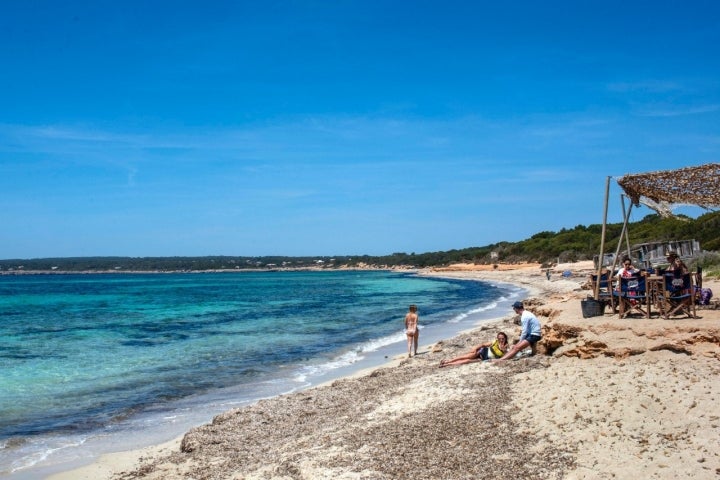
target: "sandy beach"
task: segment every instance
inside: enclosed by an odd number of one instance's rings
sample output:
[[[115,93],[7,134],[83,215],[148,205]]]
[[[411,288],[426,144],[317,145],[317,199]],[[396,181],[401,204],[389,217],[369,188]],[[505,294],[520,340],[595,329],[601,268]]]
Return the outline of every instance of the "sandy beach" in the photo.
[[[592,268],[590,261],[556,266],[549,281],[538,265],[500,266],[495,269],[468,264],[422,274],[513,283],[528,289],[527,308],[536,314],[544,326],[538,355],[505,362],[485,362],[439,369],[440,360],[468,351],[472,345],[491,339],[500,329],[516,340],[520,332],[508,304],[508,315],[453,338],[422,347],[416,358],[405,358],[403,345],[398,346],[398,355],[384,366],[304,391],[270,399],[216,416],[211,423],[194,429],[175,441],[142,450],[106,455],[92,465],[50,477],[55,480],[102,479],[467,479],[493,476],[550,479],[673,478],[720,479],[720,309],[697,309],[697,318],[618,318],[617,314],[583,319],[579,301],[591,293],[583,287]],[[720,296],[720,281],[705,281],[705,285]],[[573,272],[570,278],[561,277],[564,269]]]

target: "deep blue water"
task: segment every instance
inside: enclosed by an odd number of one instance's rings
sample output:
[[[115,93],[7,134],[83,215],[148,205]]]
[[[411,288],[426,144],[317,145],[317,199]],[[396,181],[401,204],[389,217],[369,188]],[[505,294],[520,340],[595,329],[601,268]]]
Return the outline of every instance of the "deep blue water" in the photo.
[[[518,292],[505,287],[476,282],[440,279],[382,271],[329,271],[325,272],[254,272],[195,274],[41,275],[0,276],[0,475],[9,474],[63,455],[95,438],[169,423],[185,429],[188,422],[209,421],[198,417],[202,405],[214,404],[218,410],[312,385],[361,361],[382,349],[404,353],[403,319],[410,303],[419,305],[422,343],[442,326],[455,325],[456,331]]]

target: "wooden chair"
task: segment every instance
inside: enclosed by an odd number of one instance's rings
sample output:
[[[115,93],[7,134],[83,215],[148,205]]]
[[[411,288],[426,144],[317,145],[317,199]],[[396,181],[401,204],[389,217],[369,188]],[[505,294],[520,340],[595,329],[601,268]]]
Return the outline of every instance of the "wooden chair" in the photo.
[[[620,289],[612,291],[618,306],[618,311],[620,318],[624,318],[632,313],[639,313],[645,317],[650,319],[650,303],[648,299],[647,289],[645,279],[642,275],[635,275],[631,277],[620,277]]]
[[[695,303],[695,294],[692,277],[694,275],[690,273],[682,274],[679,272],[669,272],[664,275],[664,287],[657,301],[661,316],[666,319],[674,315],[685,314],[690,318],[696,318]]]
[[[591,274],[591,278],[590,283],[592,292],[595,292],[596,288],[598,288],[598,300],[603,302],[611,307],[611,313],[615,313],[615,303],[612,288],[612,279],[609,280],[609,272],[601,273],[599,287],[597,284],[597,274]]]

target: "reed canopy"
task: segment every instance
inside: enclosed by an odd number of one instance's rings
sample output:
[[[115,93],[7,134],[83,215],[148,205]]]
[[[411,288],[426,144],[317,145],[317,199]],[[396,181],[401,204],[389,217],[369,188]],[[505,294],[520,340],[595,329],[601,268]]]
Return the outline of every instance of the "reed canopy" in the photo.
[[[671,216],[673,205],[696,205],[707,209],[720,206],[720,162],[671,170],[658,171],[621,176],[617,181],[634,205],[643,204],[655,210],[662,216]]]

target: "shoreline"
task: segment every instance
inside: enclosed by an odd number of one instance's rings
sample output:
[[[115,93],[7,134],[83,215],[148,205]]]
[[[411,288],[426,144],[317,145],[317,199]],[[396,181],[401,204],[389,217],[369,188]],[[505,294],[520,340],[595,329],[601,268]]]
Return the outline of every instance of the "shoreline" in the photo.
[[[466,351],[502,327],[512,338],[518,335],[510,313],[450,339],[423,346],[417,358],[393,357],[389,362],[298,392],[257,402],[253,405],[228,412],[170,442],[135,451],[107,454],[92,464],[48,477],[55,480],[161,478],[412,478],[420,472],[428,478],[462,478],[484,474],[495,465],[516,475],[547,478],[606,478],[636,476],[644,478],[675,478],[679,473],[696,478],[715,478],[720,469],[718,416],[713,413],[720,395],[718,376],[720,372],[720,310],[698,310],[699,319],[621,319],[608,315],[583,320],[578,299],[584,299],[582,266],[572,263],[569,268],[579,273],[567,280],[556,273],[550,282],[538,267],[523,267],[508,271],[448,270],[423,271],[418,274],[516,284],[529,291],[530,307],[543,322],[543,348],[553,347],[553,355],[540,355],[500,365],[486,362],[445,369],[436,368],[440,359]],[[488,435],[490,425],[503,429],[504,435]],[[710,280],[707,285],[720,293],[720,282]],[[485,447],[477,453],[478,440]]]
[[[0,475],[19,480],[40,478],[89,465],[104,454],[161,444],[181,436],[191,428],[209,422],[214,417],[232,408],[249,405],[261,399],[274,397],[316,387],[338,379],[367,374],[375,368],[391,362],[398,363],[392,358],[405,349],[405,341],[392,338],[393,343],[386,346],[386,336],[351,347],[358,352],[357,358],[347,363],[345,357],[356,357],[340,351],[335,358],[328,358],[329,368],[311,369],[307,379],[292,373],[296,369],[284,368],[288,388],[279,387],[266,395],[250,397],[252,392],[246,389],[234,392],[242,396],[248,392],[247,400],[236,401],[229,387],[220,399],[214,396],[192,400],[196,406],[189,407],[186,401],[176,419],[174,414],[163,415],[157,420],[139,417],[111,430],[118,433],[107,435],[94,432],[81,441],[55,442],[60,448],[53,450],[45,448],[52,455],[46,460],[40,460],[37,464],[19,469],[12,473],[7,472]],[[442,308],[454,311],[445,315],[434,315],[425,319],[432,323],[424,324],[420,342],[423,346],[450,337],[496,318],[500,315],[498,308],[505,314],[504,304],[526,296],[525,291],[513,285],[495,285],[501,289],[490,288],[492,301],[478,301],[478,297],[470,295],[468,307],[462,309],[454,308],[460,305],[447,305]],[[482,291],[486,287],[468,287]],[[21,463],[15,464],[3,463],[18,468]],[[405,337],[398,326],[398,335]],[[402,324],[402,316],[397,321]],[[185,422],[188,418],[195,421]]]

